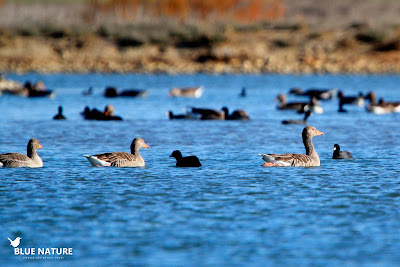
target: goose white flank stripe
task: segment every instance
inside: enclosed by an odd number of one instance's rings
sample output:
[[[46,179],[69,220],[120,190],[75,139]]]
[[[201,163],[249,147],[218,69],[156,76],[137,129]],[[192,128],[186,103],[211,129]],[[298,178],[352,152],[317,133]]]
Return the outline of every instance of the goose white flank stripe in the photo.
[[[280,166],[285,167],[291,166],[292,167],[303,167],[320,166],[320,160],[312,142],[312,137],[319,135],[325,135],[314,127],[312,126],[308,126],[303,129],[302,136],[303,141],[306,152],[306,154],[292,154],[294,153],[286,154],[260,154],[265,162],[264,167]]]
[[[84,155],[88,160],[92,166],[97,167],[103,166],[120,167],[141,167],[145,166],[145,161],[141,156],[139,150],[141,148],[149,148],[142,138],[135,138],[131,144],[131,153],[123,152],[115,152],[103,153],[90,156],[88,155]]]

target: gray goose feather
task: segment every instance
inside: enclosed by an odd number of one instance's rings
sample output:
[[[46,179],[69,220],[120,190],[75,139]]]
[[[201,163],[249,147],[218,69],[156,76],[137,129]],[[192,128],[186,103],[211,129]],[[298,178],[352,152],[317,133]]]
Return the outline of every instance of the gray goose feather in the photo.
[[[141,148],[149,148],[142,138],[135,138],[131,144],[131,153],[123,152],[115,152],[103,153],[90,156],[83,155],[88,159],[92,166],[101,166],[122,167],[141,167],[145,166],[145,161],[141,156],[139,150]]]
[[[30,139],[27,146],[27,155],[26,155],[19,153],[10,153],[0,154],[0,167],[13,167],[11,168],[20,167],[31,167],[29,168],[43,167],[43,163],[42,159],[38,155],[36,150],[42,147],[37,139]]]
[[[314,148],[312,141],[312,137],[318,135],[323,135],[323,133],[319,131],[313,126],[308,126],[304,128],[302,133],[303,141],[306,150],[306,154],[296,154],[292,153],[284,154],[260,154],[265,162],[263,166],[268,167],[274,166],[297,167],[303,167],[320,166],[320,160],[318,155]]]

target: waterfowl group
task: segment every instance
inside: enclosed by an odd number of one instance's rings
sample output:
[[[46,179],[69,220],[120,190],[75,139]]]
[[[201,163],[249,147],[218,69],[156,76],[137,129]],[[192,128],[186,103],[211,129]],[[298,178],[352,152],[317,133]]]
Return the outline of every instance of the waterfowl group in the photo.
[[[382,97],[377,103],[376,98],[377,100],[375,93],[371,91],[371,93],[370,91],[364,99],[369,100],[369,104],[367,106],[367,111],[377,114],[386,114],[394,112],[400,112],[400,102],[385,102]]]
[[[205,108],[197,108],[193,107],[189,109],[191,110],[186,112],[185,118],[191,119],[208,120],[250,120],[250,118],[247,112],[243,110],[237,110],[233,111],[230,115],[228,108],[224,106],[221,110],[217,110]]]
[[[85,107],[84,111],[80,114],[87,120],[94,120],[109,121],[114,120],[121,121],[122,119],[121,117],[117,116],[114,115],[114,107],[111,105],[107,105],[104,110],[104,112],[102,112],[93,107],[92,111],[89,107]]]

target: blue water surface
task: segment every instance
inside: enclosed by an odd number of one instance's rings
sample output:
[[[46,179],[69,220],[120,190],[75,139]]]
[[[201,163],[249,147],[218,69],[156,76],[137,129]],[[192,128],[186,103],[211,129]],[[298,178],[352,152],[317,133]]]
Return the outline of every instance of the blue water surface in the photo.
[[[33,99],[5,95],[0,98],[0,153],[25,151],[29,138],[38,138],[43,147],[39,152],[45,167],[36,169],[0,169],[0,266],[32,265],[101,266],[134,265],[159,266],[309,266],[366,265],[389,266],[400,265],[400,174],[399,153],[400,147],[399,114],[374,115],[359,107],[348,106],[349,113],[338,113],[338,99],[322,102],[325,113],[312,115],[308,122],[326,135],[314,137],[314,144],[321,159],[321,166],[312,168],[263,168],[260,153],[305,153],[300,134],[304,125],[282,125],[281,120],[303,118],[299,114],[289,111],[277,111],[274,99],[278,93],[287,93],[291,87],[339,87],[347,96],[372,91],[387,101],[400,101],[400,75],[188,75],[90,74],[24,75],[8,74],[8,78],[22,82],[42,80],[47,87],[56,91],[56,99],[41,98]],[[128,151],[132,139],[141,136],[151,148],[140,151],[147,164],[145,168],[95,168],[81,155],[115,151]],[[168,109],[180,115],[189,106],[215,108],[246,109],[252,121],[170,121],[165,114]],[[73,256],[48,256],[44,259],[16,255],[7,238],[15,239],[22,236],[20,248],[73,248]],[[114,105],[116,115],[123,117],[124,121],[85,121],[79,113],[87,106],[103,109],[106,104]],[[149,90],[147,98],[103,98],[102,91],[110,85],[123,89],[138,88]],[[204,94],[200,99],[170,98],[167,92],[173,87],[204,85]],[[174,159],[168,157],[176,148],[185,155],[196,155],[204,165],[200,168],[176,168]],[[334,143],[353,153],[355,160],[331,160]],[[59,105],[64,107],[66,121],[52,121]],[[90,85],[95,89],[92,96],[81,95]],[[249,95],[243,99],[238,96],[244,85]],[[289,101],[306,101],[301,98],[290,96]]]

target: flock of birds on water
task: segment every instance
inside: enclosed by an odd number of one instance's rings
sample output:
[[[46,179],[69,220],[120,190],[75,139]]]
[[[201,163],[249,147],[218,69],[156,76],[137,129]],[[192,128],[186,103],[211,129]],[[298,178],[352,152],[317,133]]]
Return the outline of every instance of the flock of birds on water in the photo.
[[[374,91],[364,95],[360,93],[356,96],[345,96],[343,92],[336,89],[311,89],[304,91],[299,88],[294,88],[289,91],[290,95],[308,97],[310,101],[302,102],[288,102],[286,94],[279,94],[276,98],[278,110],[292,110],[304,114],[304,118],[300,120],[284,120],[281,124],[307,124],[308,117],[314,113],[323,113],[324,111],[319,101],[333,100],[336,96],[339,100],[338,112],[347,112],[344,105],[355,105],[363,107],[368,100],[366,111],[378,114],[388,114],[394,112],[400,112],[400,102],[386,102],[382,97],[378,102]],[[305,126],[302,132],[302,138],[306,153],[302,154],[291,153],[287,154],[259,154],[265,162],[264,167],[280,166],[289,167],[309,167],[320,166],[320,160],[312,142],[314,136],[324,135],[324,133],[311,126]],[[135,137],[130,146],[131,152],[112,152],[93,155],[84,155],[93,167],[109,166],[114,167],[144,167],[146,163],[138,151],[142,148],[150,148],[141,137]],[[175,114],[171,111],[167,112],[169,119],[212,120],[250,120],[248,113],[243,110],[236,110],[230,114],[226,106],[220,110],[205,108],[190,107],[185,114]],[[43,162],[36,150],[42,148],[38,140],[34,138],[28,141],[27,155],[19,153],[8,153],[0,154],[0,167],[43,167]],[[55,97],[54,91],[47,90],[42,82],[38,81],[34,84],[27,82],[23,85],[17,82],[0,78],[0,94],[10,94],[31,97]],[[103,111],[93,108],[85,107],[81,114],[85,120],[124,120],[120,117],[114,115],[114,109],[113,105],[107,105]],[[104,97],[147,97],[147,91],[138,89],[118,91],[116,87],[107,87],[104,92]],[[198,167],[203,166],[195,155],[183,157],[179,150],[174,150],[170,157],[176,158],[176,167]],[[205,88],[199,87],[172,88],[169,92],[170,97],[191,97],[200,98]],[[349,151],[341,151],[339,145],[335,143],[332,159],[354,159]],[[52,119],[59,120],[65,120],[62,107],[59,105],[58,112]],[[89,89],[81,93],[87,96],[93,94],[93,88]],[[246,88],[242,88],[239,97],[247,97]]]

